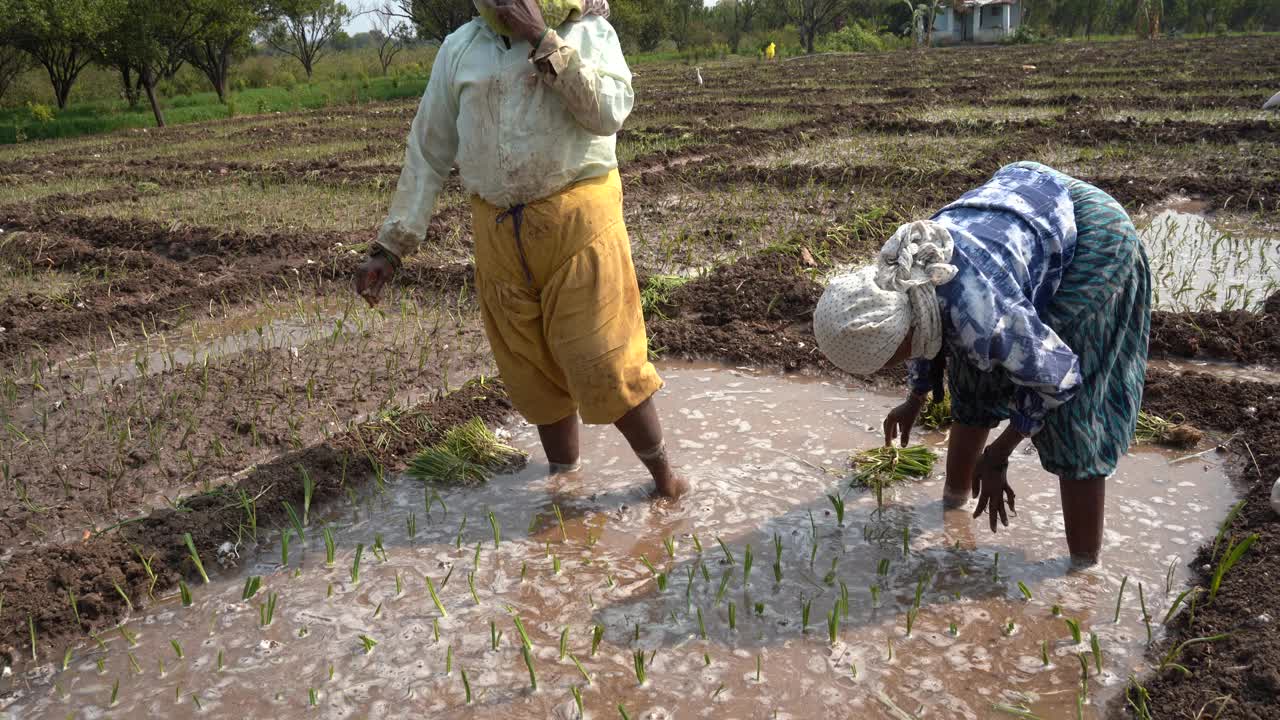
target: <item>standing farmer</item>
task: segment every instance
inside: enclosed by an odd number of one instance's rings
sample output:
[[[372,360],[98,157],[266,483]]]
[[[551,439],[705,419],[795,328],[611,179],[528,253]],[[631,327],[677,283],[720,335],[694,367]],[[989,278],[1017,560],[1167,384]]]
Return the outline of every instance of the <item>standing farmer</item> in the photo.
[[[578,423],[615,424],[652,474],[658,493],[675,498],[689,487],[669,465],[653,397],[662,383],[650,362],[639,294],[622,212],[622,193],[615,152],[615,135],[633,106],[631,76],[601,0],[478,0],[480,16],[453,32],[441,46],[408,139],[405,163],[390,209],[369,259],[356,270],[355,290],[373,304],[401,262],[423,240],[438,194],[456,161],[462,185],[471,193],[477,289],[486,332],[516,410],[537,427],[553,473],[572,471],[579,463]]]
[[[941,400],[944,369],[951,396],[953,426],[950,432],[944,506],[959,509],[971,494],[979,499],[974,518],[988,511],[992,532],[1014,509],[1015,495],[1006,478],[1009,456],[1024,439],[1032,437],[1044,469],[1059,476],[1067,543],[1075,563],[1096,563],[1103,539],[1104,483],[1133,439],[1145,376],[1151,302],[1148,260],[1130,219],[1117,202],[1101,190],[1038,163],[1021,162],[1004,167],[986,184],[969,192],[928,220],[902,226],[882,249],[877,265],[834,280],[823,294],[815,314],[815,334],[824,353],[839,367],[856,374],[872,373],[889,364],[907,361],[911,395],[884,422],[886,445],[899,435],[904,446],[930,390]],[[1009,426],[988,446],[989,431],[1007,418]]]

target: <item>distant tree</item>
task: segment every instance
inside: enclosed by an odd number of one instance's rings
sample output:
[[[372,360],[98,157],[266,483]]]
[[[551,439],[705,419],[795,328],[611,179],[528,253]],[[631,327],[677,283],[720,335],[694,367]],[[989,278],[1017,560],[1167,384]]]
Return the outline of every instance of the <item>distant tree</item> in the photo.
[[[248,52],[251,47],[251,36],[254,28],[258,27],[268,15],[268,8],[264,0],[206,0],[201,30],[191,43],[183,50],[183,57],[207,77],[218,96],[220,102],[226,103],[227,80],[231,65],[235,58]]]
[[[266,27],[263,36],[268,45],[280,52],[295,57],[302,65],[309,81],[312,77],[315,64],[329,48],[330,43],[342,30],[343,25],[351,18],[351,13],[345,4],[331,0],[280,0],[273,6],[274,18]]]
[[[917,46],[932,46],[934,27],[938,13],[945,10],[946,6],[943,0],[927,0],[914,4],[909,0],[902,0],[910,14],[910,30]]]
[[[0,99],[3,99],[9,88],[17,77],[33,66],[33,60],[27,52],[11,45],[0,44]]]
[[[24,51],[46,70],[53,88],[57,105],[61,109],[66,107],[72,87],[82,71],[93,61],[99,38],[106,26],[105,0],[4,0],[4,5],[0,5],[0,13],[12,19],[6,44]]]
[[[387,2],[382,7],[375,11],[375,26],[369,34],[375,37],[377,42],[378,56],[383,76],[387,74],[388,69],[394,58],[404,47],[406,43],[411,37],[411,31],[408,26],[395,12],[395,7],[391,2]]]
[[[798,27],[800,43],[807,53],[813,54],[815,40],[818,35],[832,28],[848,7],[848,0],[779,0],[781,6],[789,20]]]
[[[738,51],[742,35],[750,30],[754,19],[761,5],[760,0],[728,0],[730,5],[731,23],[728,38],[731,51],[736,54]]]
[[[443,42],[448,35],[477,15],[472,0],[395,0],[388,4],[395,9],[396,15],[412,22],[420,38]]]
[[[98,41],[98,53],[103,63],[121,70],[124,83],[128,88],[130,71],[136,73],[138,85],[145,93],[159,128],[166,124],[156,91],[156,85],[160,79],[171,76],[182,63],[183,54],[199,35],[204,25],[206,4],[201,0],[106,0],[105,6],[108,12],[108,24]]]

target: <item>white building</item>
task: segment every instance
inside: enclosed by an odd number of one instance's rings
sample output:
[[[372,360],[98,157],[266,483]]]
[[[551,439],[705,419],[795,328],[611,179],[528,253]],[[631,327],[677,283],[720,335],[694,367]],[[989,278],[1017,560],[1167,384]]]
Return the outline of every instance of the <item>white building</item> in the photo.
[[[1016,31],[1022,19],[1022,0],[960,0],[935,17],[933,40],[936,45],[964,43],[988,43],[997,42]]]

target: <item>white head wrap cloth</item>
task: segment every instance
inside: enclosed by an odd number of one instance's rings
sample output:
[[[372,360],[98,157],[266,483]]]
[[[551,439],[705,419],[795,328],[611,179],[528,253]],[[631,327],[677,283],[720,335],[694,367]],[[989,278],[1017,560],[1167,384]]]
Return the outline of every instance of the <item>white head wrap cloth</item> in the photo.
[[[852,374],[871,374],[884,367],[913,327],[911,357],[934,357],[942,346],[942,322],[934,288],[951,280],[958,270],[949,263],[955,246],[949,232],[933,221],[920,221],[901,226],[884,246],[876,265],[831,279],[815,310],[814,331],[820,348],[832,363]]]

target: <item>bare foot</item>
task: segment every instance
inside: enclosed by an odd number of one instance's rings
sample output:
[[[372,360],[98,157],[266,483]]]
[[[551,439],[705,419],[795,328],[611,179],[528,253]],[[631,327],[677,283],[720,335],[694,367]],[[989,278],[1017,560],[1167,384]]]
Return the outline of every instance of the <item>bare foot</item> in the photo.
[[[655,478],[655,494],[661,497],[673,499],[681,497],[691,489],[689,482],[682,476],[672,471],[661,479]]]

